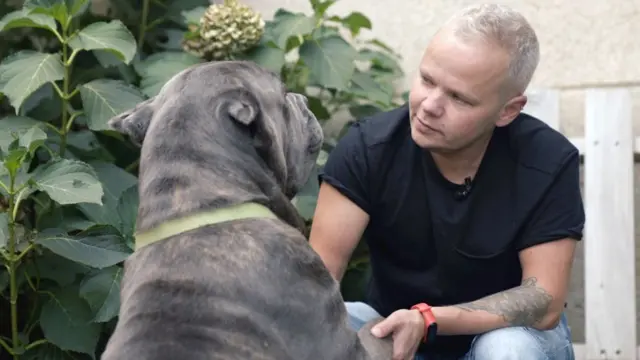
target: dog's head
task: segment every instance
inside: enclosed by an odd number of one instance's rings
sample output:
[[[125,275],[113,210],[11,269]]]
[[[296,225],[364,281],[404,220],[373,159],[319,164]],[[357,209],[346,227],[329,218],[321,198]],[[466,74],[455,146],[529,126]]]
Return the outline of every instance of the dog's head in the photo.
[[[297,193],[307,180],[314,166],[323,141],[323,134],[319,123],[308,107],[305,96],[289,92],[277,76],[252,62],[236,61],[225,61],[200,64],[180,72],[165,84],[157,95],[139,104],[135,108],[113,117],[108,123],[111,128],[130,137],[133,142],[141,146],[141,198],[143,186],[151,186],[152,179],[172,178],[173,184],[182,184],[181,189],[164,189],[185,192],[191,187],[205,197],[204,190],[216,187],[239,187],[251,181],[264,181],[263,177],[270,177],[289,200]],[[161,193],[163,189],[155,188],[155,194]]]

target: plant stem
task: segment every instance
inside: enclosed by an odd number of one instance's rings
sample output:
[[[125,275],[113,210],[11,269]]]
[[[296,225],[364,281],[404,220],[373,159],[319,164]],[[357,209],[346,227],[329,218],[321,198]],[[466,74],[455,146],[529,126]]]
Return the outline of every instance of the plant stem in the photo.
[[[62,102],[61,127],[60,135],[61,137],[60,151],[59,153],[60,157],[64,157],[66,149],[67,137],[67,133],[66,129],[68,128],[69,113],[68,112],[70,72],[71,64],[69,60],[69,51],[67,43],[67,29],[65,28],[62,35],[63,41],[61,45],[62,47],[62,53],[64,69],[64,74],[61,104]]]
[[[141,16],[142,16],[137,44],[138,46],[138,52],[140,52],[141,51],[144,44],[147,28],[148,16],[150,4],[150,0],[143,0],[143,7]]]
[[[6,350],[9,354],[13,355],[13,351],[11,347],[3,340],[5,339],[0,338],[0,346]]]
[[[9,237],[8,241],[9,253],[8,255],[10,259],[8,266],[10,281],[10,303],[13,356],[14,360],[18,360],[17,350],[19,346],[18,319],[17,308],[18,288],[17,290],[16,276],[17,268],[19,260],[16,259],[15,253],[17,242],[15,231],[15,221],[13,216],[9,216],[9,222],[8,226],[9,230]],[[15,176],[10,176],[9,195],[9,214],[13,214],[15,205],[14,201],[15,181]]]
[[[48,342],[48,340],[44,339],[39,339],[41,340],[37,340],[31,343],[27,346],[26,345],[25,350],[28,350],[40,345],[47,344]]]
[[[125,171],[130,172],[131,172],[136,169],[139,165],[140,163],[140,159],[138,158],[132,163],[128,165],[125,169]]]

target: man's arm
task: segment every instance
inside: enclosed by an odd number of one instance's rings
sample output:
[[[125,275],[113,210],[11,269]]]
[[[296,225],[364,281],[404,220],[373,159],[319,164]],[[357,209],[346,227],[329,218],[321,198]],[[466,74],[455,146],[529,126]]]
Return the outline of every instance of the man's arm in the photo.
[[[329,157],[320,176],[321,182],[309,238],[309,244],[322,259],[325,265],[336,280],[340,281],[344,274],[351,255],[357,246],[368,223],[370,207],[368,190],[370,181],[369,156],[364,140],[364,134],[360,123],[354,123],[336,145]]]
[[[438,322],[438,332],[443,335],[474,334],[486,332],[494,329],[512,326],[524,326],[543,330],[552,329],[558,324],[566,299],[576,241],[568,238],[541,244],[520,251],[520,258],[523,270],[523,280],[520,286],[488,296],[472,302],[451,306],[434,308],[434,314]]]
[[[309,239],[310,245],[322,259],[325,265],[336,280],[340,281],[344,274],[349,260],[362,235],[369,220],[369,215],[343,195],[332,186],[326,183],[321,183]]]
[[[438,320],[439,332],[443,334],[476,334],[503,327],[514,326],[524,326],[544,330],[554,328],[558,323],[565,304],[576,242],[581,239],[585,217],[580,189],[579,170],[579,153],[574,151],[566,157],[564,165],[557,174],[555,180],[536,210],[523,235],[516,243],[522,268],[522,283],[517,287],[468,303],[434,309],[434,314]]]

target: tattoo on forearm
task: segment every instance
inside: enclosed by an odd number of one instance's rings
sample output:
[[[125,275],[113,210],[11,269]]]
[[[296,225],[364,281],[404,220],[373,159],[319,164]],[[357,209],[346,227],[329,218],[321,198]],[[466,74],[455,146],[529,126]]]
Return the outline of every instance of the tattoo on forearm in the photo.
[[[513,326],[530,326],[535,324],[542,320],[546,314],[553,299],[554,298],[542,288],[537,285],[537,279],[534,277],[523,280],[520,286],[468,303],[456,305],[457,307],[467,311],[483,310],[493,314],[501,316],[505,321]]]

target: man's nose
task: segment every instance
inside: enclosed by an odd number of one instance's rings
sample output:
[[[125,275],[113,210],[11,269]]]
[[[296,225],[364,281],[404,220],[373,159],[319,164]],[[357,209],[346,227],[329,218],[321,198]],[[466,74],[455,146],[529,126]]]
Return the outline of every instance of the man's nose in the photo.
[[[420,110],[426,113],[431,117],[438,117],[442,116],[444,112],[444,107],[445,95],[440,89],[434,88],[428,90],[426,96],[420,104]]]

